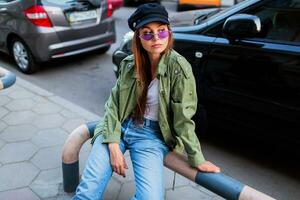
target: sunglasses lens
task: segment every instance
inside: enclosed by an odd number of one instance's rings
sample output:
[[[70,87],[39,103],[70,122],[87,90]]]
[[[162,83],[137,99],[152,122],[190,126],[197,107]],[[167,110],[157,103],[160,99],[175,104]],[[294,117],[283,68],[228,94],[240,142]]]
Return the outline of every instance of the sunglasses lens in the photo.
[[[141,35],[140,34],[140,38],[142,38],[144,40],[149,41],[153,39],[154,38],[154,34],[150,33],[145,33]],[[169,31],[162,31],[157,34],[159,39],[164,39],[168,37],[169,35]]]
[[[153,37],[153,34],[149,33],[144,33],[146,34],[142,34],[140,37],[143,39],[148,41],[153,39],[154,35]]]
[[[168,37],[169,35],[169,31],[162,31],[158,33],[158,37],[161,39],[164,39]]]

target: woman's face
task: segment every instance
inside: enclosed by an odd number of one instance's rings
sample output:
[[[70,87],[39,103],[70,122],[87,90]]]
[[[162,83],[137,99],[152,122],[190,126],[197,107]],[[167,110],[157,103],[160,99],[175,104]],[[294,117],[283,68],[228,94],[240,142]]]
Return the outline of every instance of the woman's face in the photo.
[[[141,41],[141,43],[144,49],[151,55],[161,54],[166,48],[168,44],[168,38],[170,33],[167,25],[155,22],[153,22],[146,25],[139,29],[139,37]]]

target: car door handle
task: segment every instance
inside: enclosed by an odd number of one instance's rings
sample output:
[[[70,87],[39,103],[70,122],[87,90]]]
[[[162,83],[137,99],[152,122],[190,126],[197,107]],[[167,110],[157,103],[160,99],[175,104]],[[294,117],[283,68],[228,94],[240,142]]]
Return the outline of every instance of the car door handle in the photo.
[[[201,52],[197,52],[199,51],[195,52],[195,57],[198,58],[202,58],[203,57],[203,53]]]

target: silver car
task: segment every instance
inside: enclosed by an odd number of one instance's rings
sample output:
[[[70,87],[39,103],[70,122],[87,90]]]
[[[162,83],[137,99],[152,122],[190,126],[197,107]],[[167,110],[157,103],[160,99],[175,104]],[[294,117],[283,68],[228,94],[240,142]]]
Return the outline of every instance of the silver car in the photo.
[[[70,56],[97,49],[102,53],[106,52],[116,40],[115,28],[115,24],[107,5],[107,0],[0,0],[0,51],[8,53],[12,55],[19,69],[25,73],[33,73],[38,69],[39,63],[62,57]]]

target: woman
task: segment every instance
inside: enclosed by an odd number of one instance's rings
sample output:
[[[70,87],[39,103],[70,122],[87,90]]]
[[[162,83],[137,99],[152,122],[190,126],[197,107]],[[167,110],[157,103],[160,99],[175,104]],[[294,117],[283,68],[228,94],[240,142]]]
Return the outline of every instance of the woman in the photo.
[[[103,121],[97,125],[92,143],[93,147],[89,157],[74,199],[100,199],[113,172],[125,177],[127,167],[123,153],[128,149],[131,157],[135,177],[136,191],[133,199],[162,200],[164,195],[163,159],[170,150],[180,150],[184,148],[187,154],[190,165],[204,172],[219,172],[220,168],[205,160],[202,154],[199,142],[194,131],[195,126],[191,118],[195,114],[197,103],[196,87],[190,64],[181,56],[172,49],[173,40],[168,18],[168,14],[164,7],[155,3],[140,5],[128,20],[129,27],[134,31],[132,46],[133,55],[129,56],[123,60],[121,64],[119,77],[108,101],[105,106],[106,110]]]

